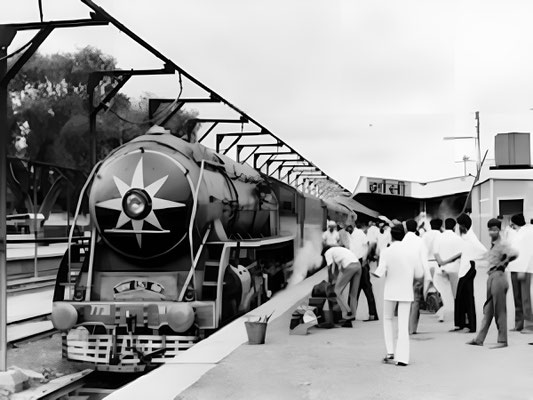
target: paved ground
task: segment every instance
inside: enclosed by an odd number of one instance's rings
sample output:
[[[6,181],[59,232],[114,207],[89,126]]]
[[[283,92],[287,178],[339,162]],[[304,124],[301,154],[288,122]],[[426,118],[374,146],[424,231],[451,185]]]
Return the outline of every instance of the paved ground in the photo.
[[[8,349],[8,360],[7,358],[8,367],[15,366],[22,368],[33,370],[37,372],[42,372],[46,370],[51,371],[55,374],[62,375],[73,373],[83,369],[82,367],[76,364],[69,362],[61,358],[61,335],[58,333],[52,337],[32,342],[24,343]]]
[[[491,328],[485,347],[466,346],[465,342],[472,338],[473,334],[449,333],[451,323],[439,323],[433,315],[422,315],[418,335],[411,337],[411,363],[407,368],[381,364],[381,359],[385,353],[381,322],[356,322],[354,329],[340,328],[328,330],[313,329],[308,336],[292,336],[288,334],[290,316],[290,311],[269,325],[267,335],[267,344],[258,346],[242,345],[192,386],[175,398],[184,400],[239,399],[435,399],[533,399],[533,346],[528,345],[533,336],[509,332],[510,348],[492,350],[487,347],[496,341],[495,327]],[[485,294],[486,271],[480,271],[476,280],[476,290],[479,325],[482,316],[481,309]],[[366,305],[364,299],[358,318],[367,316]],[[377,297],[381,300],[382,286],[380,282],[376,286]],[[513,312],[509,293],[509,310]]]

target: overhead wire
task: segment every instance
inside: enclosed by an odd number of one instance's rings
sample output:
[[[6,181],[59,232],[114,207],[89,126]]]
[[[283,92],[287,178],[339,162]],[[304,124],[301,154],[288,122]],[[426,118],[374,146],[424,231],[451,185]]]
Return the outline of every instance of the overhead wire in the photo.
[[[130,120],[120,115],[110,107],[106,109],[120,120],[124,122],[136,125],[142,125],[151,123],[160,120],[164,120],[172,111],[172,110],[180,100],[183,90],[182,74],[178,71],[179,77],[179,85],[180,89],[178,95],[174,101],[162,110],[155,113],[153,117],[142,121],[136,121]]]
[[[2,61],[6,59],[8,59],[22,52],[23,51],[32,44],[33,40],[33,38],[28,41],[28,42],[18,49],[11,53],[6,55],[6,56],[0,58],[0,61]]]

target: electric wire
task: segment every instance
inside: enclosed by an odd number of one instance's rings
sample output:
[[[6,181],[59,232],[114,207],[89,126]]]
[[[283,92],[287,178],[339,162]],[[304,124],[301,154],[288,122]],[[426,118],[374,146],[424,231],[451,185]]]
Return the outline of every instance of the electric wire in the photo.
[[[6,56],[0,58],[0,61],[2,61],[6,59],[8,59],[18,54],[23,51],[33,43],[33,38],[28,41],[28,42],[18,49],[11,53],[6,55]]]
[[[154,122],[158,120],[162,120],[168,116],[172,111],[173,107],[178,103],[183,91],[183,87],[182,76],[179,72],[179,85],[180,89],[177,97],[171,104],[166,107],[161,111],[157,112],[152,118],[147,119],[143,121],[136,121],[130,120],[120,115],[110,107],[106,109],[120,120],[126,123],[137,125],[143,125],[148,124]]]
[[[80,193],[74,215],[74,218],[69,232],[67,245],[68,259],[68,283],[70,283],[71,269],[71,249],[72,241],[77,220],[80,212],[84,197],[84,195],[87,189],[103,162],[104,161],[99,161],[93,168],[89,175],[87,180],[83,186]],[[96,240],[96,237],[91,237],[91,240]]]

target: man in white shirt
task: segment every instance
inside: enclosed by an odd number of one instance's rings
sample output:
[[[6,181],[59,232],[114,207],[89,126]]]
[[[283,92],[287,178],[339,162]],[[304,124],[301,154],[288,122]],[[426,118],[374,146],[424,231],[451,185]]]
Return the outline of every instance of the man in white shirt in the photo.
[[[433,260],[434,262],[433,256],[434,252],[432,252],[436,245],[441,234],[442,230],[443,223],[442,219],[438,218],[430,219],[430,225],[431,229],[422,236],[421,237],[428,252],[428,260]],[[436,268],[436,265],[433,266]],[[431,270],[431,264],[430,267]]]
[[[463,240],[463,246],[460,252],[459,277],[455,302],[454,316],[455,322],[455,327],[452,331],[461,331],[467,333],[471,333],[476,332],[476,317],[474,293],[474,279],[476,275],[476,263],[484,259],[487,253],[487,249],[483,246],[475,234],[471,229],[472,221],[469,216],[465,214],[461,214],[457,219],[461,236]]]
[[[423,266],[419,253],[413,252],[409,245],[402,242],[404,235],[403,225],[396,225],[391,230],[392,243],[388,248],[384,249],[381,255],[378,267],[373,274],[378,277],[385,277],[384,291],[383,322],[385,342],[387,354],[383,361],[387,363],[394,361],[400,366],[406,366],[409,362],[409,317],[413,295],[413,280],[423,277]],[[398,333],[396,347],[394,349],[394,341],[393,320],[396,306],[398,308]]]
[[[346,248],[337,246],[338,247],[324,248],[323,255],[328,269],[331,269],[331,275],[336,276],[336,280],[334,289],[339,306],[341,309],[343,319],[347,321],[355,320],[357,305],[357,295],[361,273],[361,266],[358,260],[351,250]],[[348,297],[345,292],[349,285]]]
[[[411,305],[409,325],[409,334],[416,334],[420,315],[420,303],[423,299],[424,294],[429,286],[429,282],[431,282],[431,276],[429,270],[427,255],[427,251],[422,238],[416,235],[417,227],[417,222],[412,219],[406,221],[406,226],[407,232],[402,241],[407,248],[413,259],[413,262],[417,264],[420,263],[423,267],[423,276],[413,281],[413,301]]]
[[[352,225],[348,225],[344,227],[340,225],[341,229],[338,231],[339,235],[339,245],[346,248],[351,249],[352,245],[352,240],[351,235],[353,231],[353,227]]]
[[[445,229],[439,238],[432,251],[438,265],[433,277],[433,281],[436,288],[440,293],[443,304],[439,318],[442,317],[443,321],[445,313],[451,313],[454,309],[454,299],[456,295],[460,262],[460,253],[463,246],[463,240],[455,233],[456,221],[452,218],[445,219]],[[455,259],[452,261],[448,260]]]
[[[388,246],[391,242],[391,230],[390,226],[382,222],[381,224],[380,222],[380,233],[377,240],[376,249],[376,255],[379,257],[382,250],[388,247]]]
[[[515,230],[515,234],[510,236],[509,242],[518,252],[517,260],[510,262],[508,268],[511,273],[511,279],[515,309],[515,323],[513,331],[520,331],[529,332],[533,331],[533,316],[530,291],[531,287],[531,274],[529,270],[533,254],[533,226],[525,223],[525,219],[522,213],[511,216],[511,228]]]
[[[436,253],[435,249],[438,243],[439,237],[440,239],[443,222],[440,218],[435,218],[430,220],[429,224],[431,229],[422,236],[421,237],[427,251],[426,257],[428,261],[428,267],[433,280],[433,283],[436,289],[440,292],[437,281],[440,278],[437,276],[438,270],[438,265],[435,259],[434,253]],[[442,307],[436,311],[436,315],[441,323],[444,319],[444,308]]]
[[[338,231],[337,230],[337,223],[334,221],[328,221],[327,225],[328,229],[323,233],[322,237],[323,247],[328,246],[339,246],[340,244],[340,236]]]
[[[378,243],[377,242],[380,231],[373,221],[370,221],[369,224],[367,231],[367,237],[370,245]]]
[[[363,229],[365,227],[360,222],[356,222],[356,226],[351,235],[352,241],[352,245],[351,249],[359,260],[362,266],[362,275],[357,296],[359,300],[360,292],[363,291],[367,300],[369,312],[369,317],[366,321],[375,321],[379,319],[378,317],[376,305],[370,278],[369,255],[369,250],[370,244],[368,238]]]

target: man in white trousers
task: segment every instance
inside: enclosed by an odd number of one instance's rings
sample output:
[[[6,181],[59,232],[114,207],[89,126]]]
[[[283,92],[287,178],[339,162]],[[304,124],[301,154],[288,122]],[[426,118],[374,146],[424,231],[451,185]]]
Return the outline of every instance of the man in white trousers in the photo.
[[[420,253],[415,254],[402,242],[405,232],[402,225],[396,225],[391,230],[392,244],[387,248],[383,249],[378,267],[373,274],[378,277],[385,277],[383,315],[383,322],[385,342],[387,354],[383,361],[387,363],[393,362],[398,366],[405,366],[409,364],[409,319],[411,304],[414,298],[413,289],[413,281],[422,277],[424,273]],[[396,305],[398,309],[398,337],[395,349],[394,340],[393,321]]]

